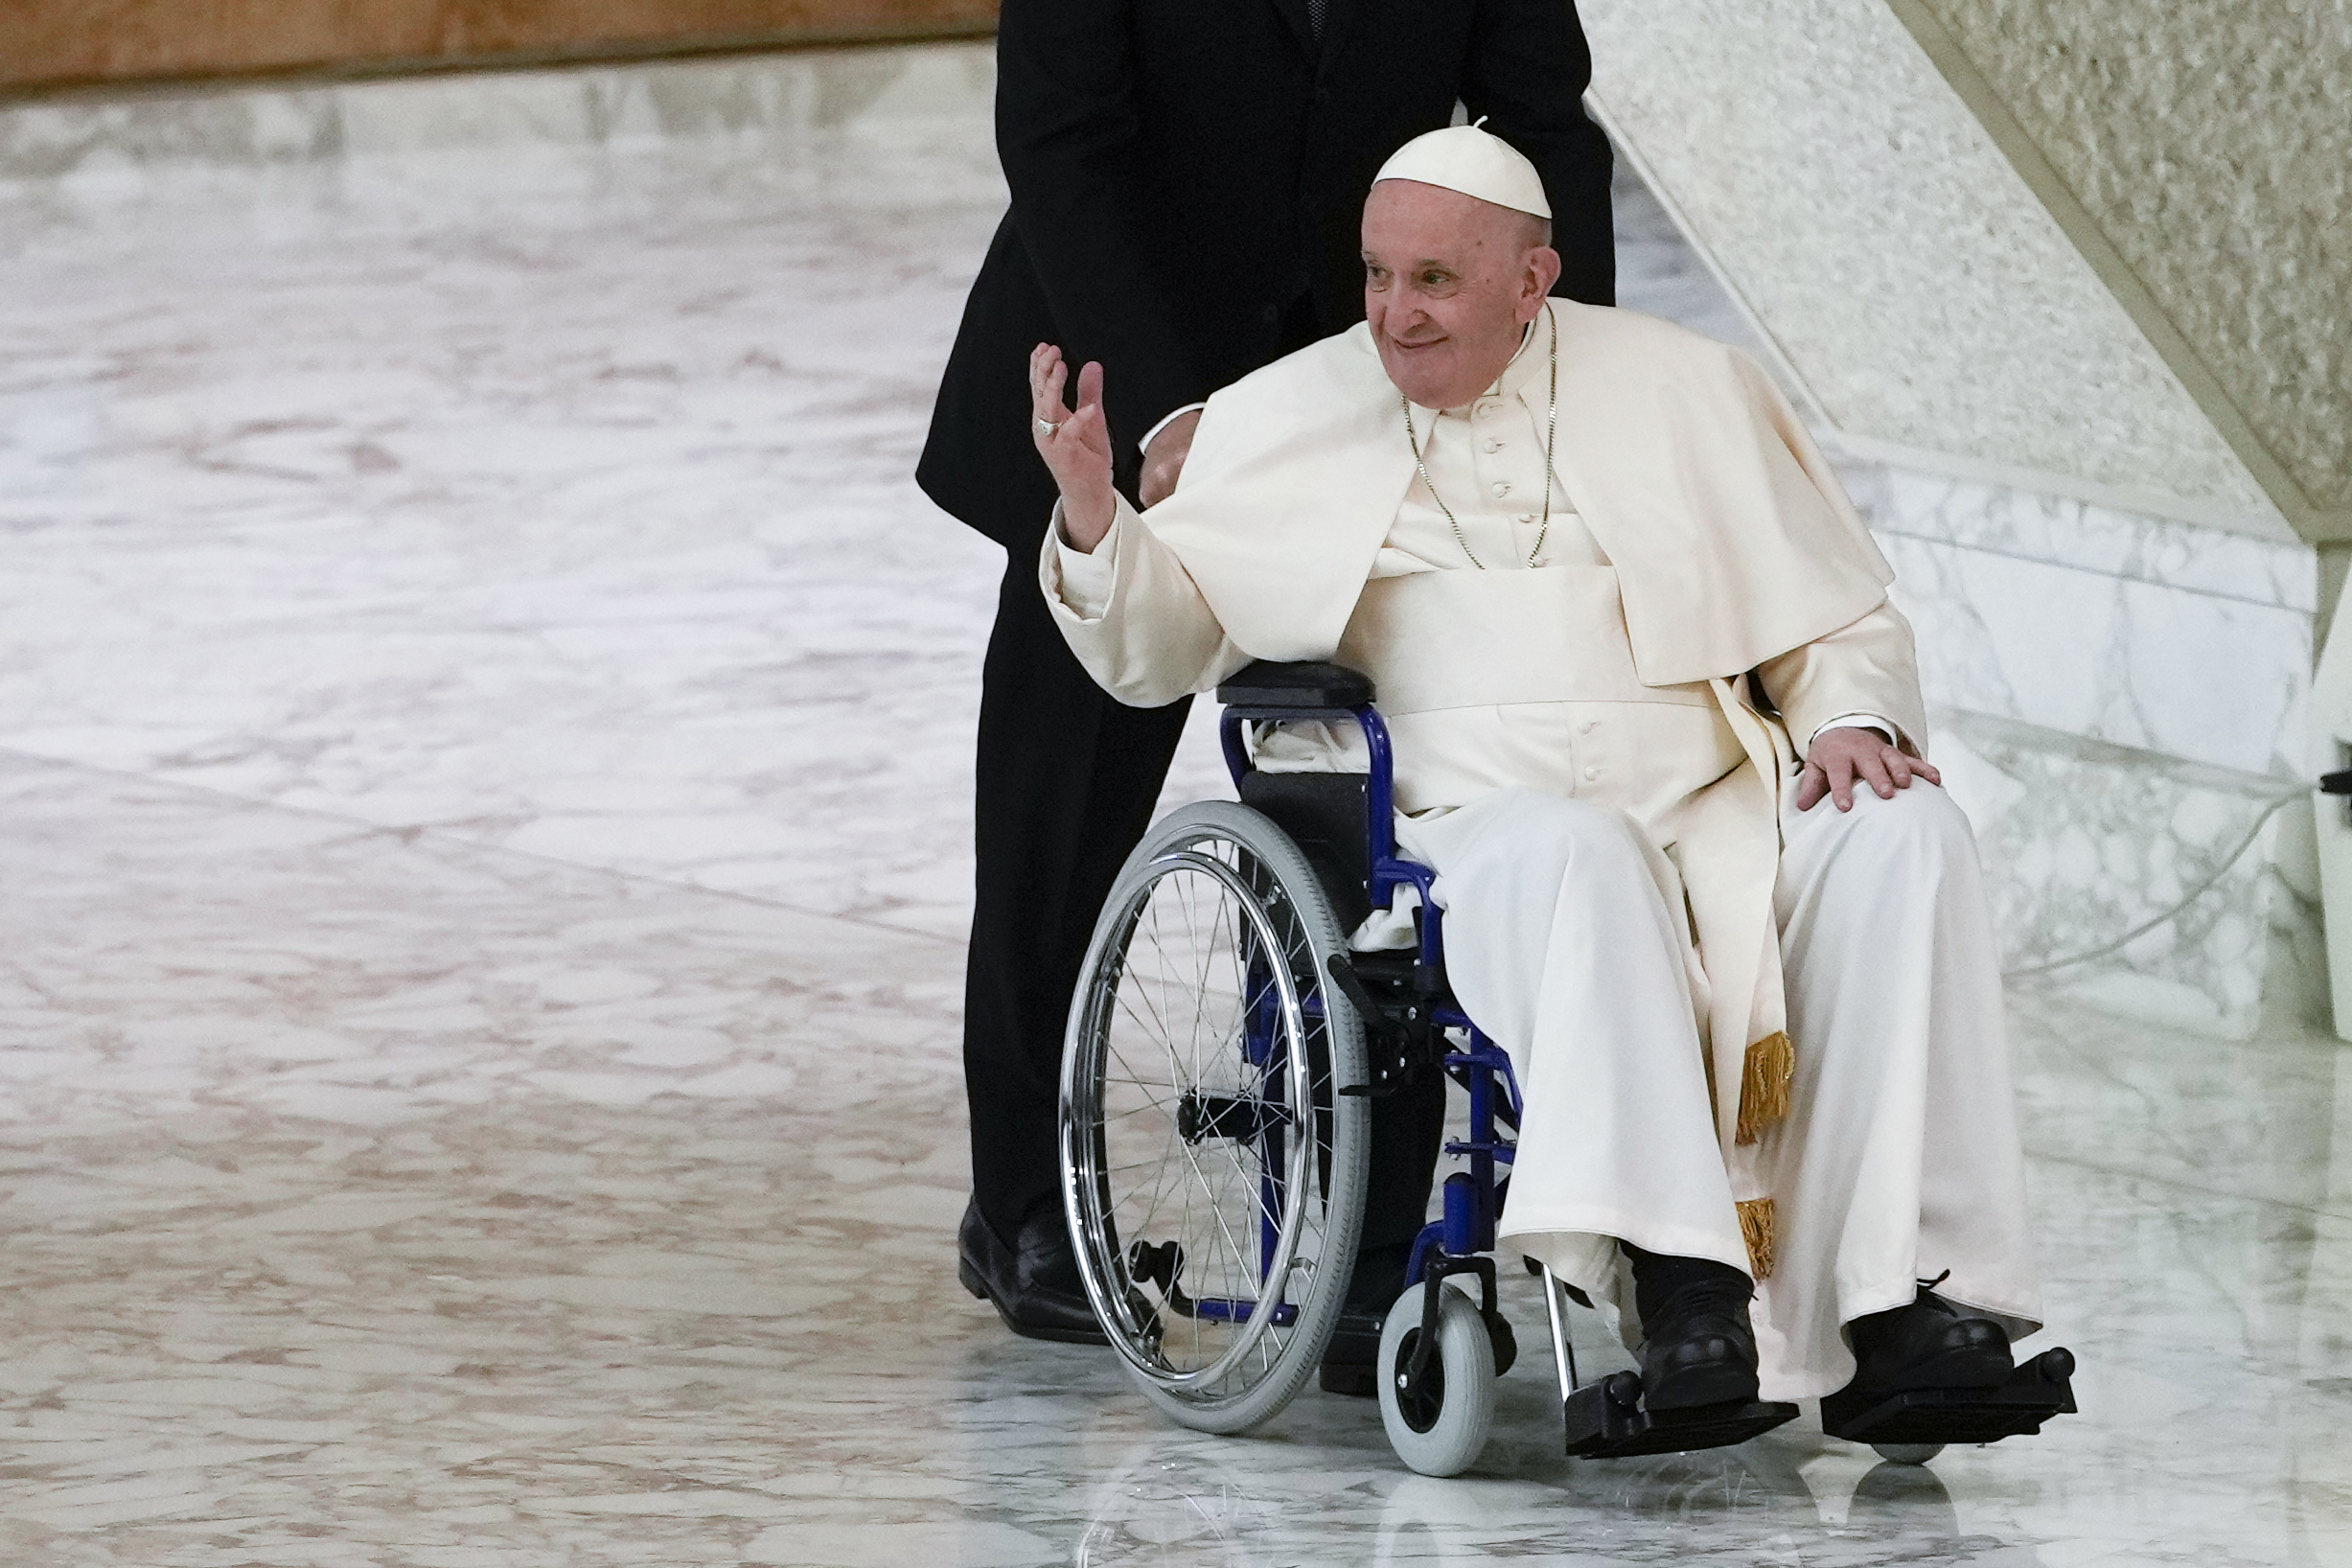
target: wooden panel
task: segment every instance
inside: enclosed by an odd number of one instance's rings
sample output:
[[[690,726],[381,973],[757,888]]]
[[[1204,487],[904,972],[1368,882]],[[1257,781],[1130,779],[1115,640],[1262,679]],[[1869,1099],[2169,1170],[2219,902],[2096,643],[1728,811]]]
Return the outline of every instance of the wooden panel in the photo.
[[[0,88],[307,70],[360,70],[625,56],[685,50],[981,35],[993,30],[997,0],[0,0]]]

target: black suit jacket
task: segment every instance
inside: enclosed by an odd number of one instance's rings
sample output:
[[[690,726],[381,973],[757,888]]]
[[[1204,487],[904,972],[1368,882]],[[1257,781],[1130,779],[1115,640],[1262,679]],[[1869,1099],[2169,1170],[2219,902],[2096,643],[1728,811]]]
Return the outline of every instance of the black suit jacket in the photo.
[[[1036,548],[1054,489],[1029,440],[1026,359],[1037,342],[1058,342],[1073,363],[1104,363],[1106,409],[1124,484],[1133,483],[1141,437],[1163,417],[1294,348],[1363,319],[1359,213],[1376,169],[1410,137],[1447,125],[1457,100],[1532,159],[1545,181],[1564,272],[1555,292],[1594,304],[1614,302],[1609,145],[1580,104],[1591,63],[1572,0],[1330,0],[1320,44],[1309,28],[1307,0],[1003,0],[998,38],[997,143],[1013,199],[977,277],[939,393],[917,480],[943,508],[1017,551]]]

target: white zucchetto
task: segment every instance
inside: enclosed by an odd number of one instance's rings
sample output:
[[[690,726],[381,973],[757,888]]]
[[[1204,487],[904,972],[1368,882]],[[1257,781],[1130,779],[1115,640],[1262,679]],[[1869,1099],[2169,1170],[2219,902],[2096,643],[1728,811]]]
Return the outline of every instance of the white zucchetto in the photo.
[[[1453,191],[1549,220],[1552,215],[1538,172],[1527,157],[1499,137],[1483,129],[1484,116],[1477,125],[1448,127],[1415,137],[1390,157],[1375,175],[1373,180],[1406,179]]]

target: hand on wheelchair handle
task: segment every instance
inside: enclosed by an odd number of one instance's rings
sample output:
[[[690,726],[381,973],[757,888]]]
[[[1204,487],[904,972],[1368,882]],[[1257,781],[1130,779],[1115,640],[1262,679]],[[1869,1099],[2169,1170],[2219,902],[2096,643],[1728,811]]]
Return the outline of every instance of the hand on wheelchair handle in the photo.
[[[1190,444],[1201,415],[1199,409],[1175,414],[1156,432],[1144,450],[1144,465],[1139,481],[1138,498],[1142,508],[1147,509],[1173,494],[1188,455]]]
[[[1090,554],[1110,529],[1117,516],[1110,440],[1102,404],[1103,369],[1098,362],[1088,362],[1079,373],[1074,412],[1063,401],[1070,369],[1058,346],[1041,342],[1032,352],[1027,374],[1032,400],[1032,438],[1061,492],[1064,505],[1064,532],[1072,547]]]
[[[1871,728],[1841,727],[1823,730],[1812,741],[1800,779],[1796,802],[1799,811],[1810,811],[1827,796],[1840,812],[1852,810],[1856,783],[1864,782],[1881,798],[1892,798],[1897,790],[1909,787],[1915,778],[1940,786],[1940,772],[1923,759],[1905,754]]]

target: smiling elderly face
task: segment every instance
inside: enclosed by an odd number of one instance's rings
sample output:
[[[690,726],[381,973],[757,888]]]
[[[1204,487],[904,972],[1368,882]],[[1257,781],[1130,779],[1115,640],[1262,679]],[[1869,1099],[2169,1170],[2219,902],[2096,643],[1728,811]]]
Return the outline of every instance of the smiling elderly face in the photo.
[[[1415,404],[1437,409],[1467,404],[1495,380],[1519,346],[1524,326],[1534,318],[1561,265],[1542,219],[1446,189],[1403,178],[1376,182],[1366,202],[1362,222],[1367,318],[1388,377]]]

